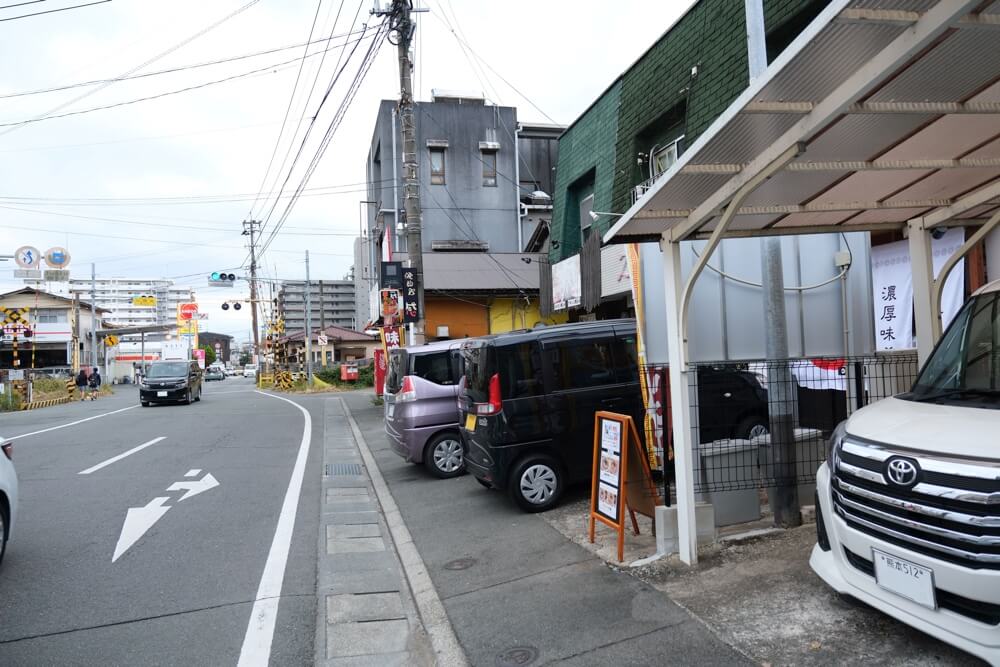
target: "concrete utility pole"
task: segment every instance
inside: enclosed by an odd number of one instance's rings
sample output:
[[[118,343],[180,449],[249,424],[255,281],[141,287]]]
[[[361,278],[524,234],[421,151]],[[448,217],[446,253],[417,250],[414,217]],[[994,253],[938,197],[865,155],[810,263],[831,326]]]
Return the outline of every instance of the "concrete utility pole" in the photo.
[[[310,280],[309,257],[309,251],[305,250],[305,257],[306,280],[305,285],[305,345],[307,380],[307,386],[311,387],[313,383],[313,372],[312,355],[311,336],[312,332],[311,309],[311,293]]]
[[[90,336],[91,340],[90,363],[91,370],[97,366],[96,327],[97,327],[96,314],[96,266],[92,262],[91,293],[91,329]]]
[[[801,525],[801,517],[797,486],[797,472],[794,430],[797,398],[797,383],[790,373],[787,361],[789,353],[785,304],[781,239],[777,237],[762,238],[762,287],[764,304],[766,355],[771,365],[768,371],[768,396],[770,423],[770,467],[777,485],[768,489],[769,501],[776,526],[789,527]],[[763,74],[767,68],[766,35],[762,0],[744,0],[745,6],[748,62],[748,79],[751,84]]]
[[[379,16],[389,15],[395,41],[391,37],[389,41],[397,46],[400,82],[399,114],[403,144],[404,192],[404,207],[406,215],[407,266],[413,269],[417,280],[417,299],[419,318],[414,324],[414,339],[411,344],[423,344],[425,329],[424,279],[422,256],[422,234],[420,192],[412,87],[412,75],[413,63],[411,59],[410,48],[416,25],[412,17],[413,11],[410,0],[393,0],[390,9],[374,11]]]
[[[257,268],[256,261],[256,233],[261,225],[260,221],[252,220],[247,221],[243,221],[243,235],[250,236],[250,295],[254,349],[253,352],[257,362],[259,363],[260,357],[260,343],[258,321],[258,310],[257,287],[256,272]]]

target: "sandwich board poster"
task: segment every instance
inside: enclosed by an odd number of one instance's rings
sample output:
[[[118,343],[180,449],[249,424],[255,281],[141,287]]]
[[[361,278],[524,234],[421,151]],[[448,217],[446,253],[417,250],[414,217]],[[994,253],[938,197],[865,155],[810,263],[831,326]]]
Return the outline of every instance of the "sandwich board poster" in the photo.
[[[634,533],[639,534],[636,512],[652,517],[656,506],[660,501],[652,476],[644,444],[640,439],[632,417],[628,415],[600,411],[595,414],[595,427],[592,490],[589,523],[589,537],[592,544],[595,539],[595,525],[598,521],[616,530],[618,534],[618,560],[622,562],[624,553],[625,510],[629,512]]]

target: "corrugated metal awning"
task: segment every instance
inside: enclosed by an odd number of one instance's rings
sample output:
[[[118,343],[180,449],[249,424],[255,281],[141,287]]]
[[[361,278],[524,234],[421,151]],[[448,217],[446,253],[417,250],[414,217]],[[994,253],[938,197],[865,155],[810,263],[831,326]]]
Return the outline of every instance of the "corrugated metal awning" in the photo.
[[[1000,0],[835,0],[635,203],[604,237],[615,243],[667,239],[673,241],[708,237],[735,193],[769,168],[774,171],[742,202],[726,232],[725,237],[902,228],[910,218],[923,217],[927,227],[943,224],[977,224],[1000,206]]]

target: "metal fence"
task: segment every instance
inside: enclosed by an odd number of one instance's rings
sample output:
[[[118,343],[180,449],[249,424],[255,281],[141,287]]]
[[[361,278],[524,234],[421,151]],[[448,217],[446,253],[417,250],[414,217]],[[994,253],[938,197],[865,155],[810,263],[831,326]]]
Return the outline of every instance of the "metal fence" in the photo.
[[[703,497],[725,492],[742,492],[741,507],[753,505],[751,498],[761,490],[782,485],[798,484],[801,495],[810,495],[818,467],[825,459],[828,439],[837,425],[853,412],[870,403],[908,390],[917,376],[918,365],[915,351],[863,357],[791,359],[731,362],[702,362],[690,364],[687,376],[690,391],[692,440],[694,444],[695,492]],[[662,471],[664,497],[670,502],[673,478],[668,366],[648,365],[642,371],[650,401],[647,408],[646,435],[652,466]]]

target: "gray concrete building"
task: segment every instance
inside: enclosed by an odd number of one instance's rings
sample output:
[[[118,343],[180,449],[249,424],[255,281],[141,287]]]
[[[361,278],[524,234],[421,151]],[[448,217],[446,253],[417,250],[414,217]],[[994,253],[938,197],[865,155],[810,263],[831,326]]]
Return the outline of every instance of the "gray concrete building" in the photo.
[[[430,102],[415,102],[414,112],[422,214],[422,253],[475,253],[482,256],[484,270],[494,266],[485,256],[539,251],[538,232],[547,229],[551,214],[551,193],[554,187],[558,142],[563,126],[519,123],[516,108],[488,104],[482,95],[434,90]],[[395,99],[381,101],[367,161],[367,231],[356,246],[355,279],[370,292],[378,287],[378,265],[389,258],[403,262],[409,257],[406,236],[401,128]],[[510,288],[509,280],[495,286]]]
[[[311,280],[310,286],[312,328],[318,329],[333,325],[351,329],[355,329],[355,283],[351,280]],[[303,280],[282,282],[277,298],[278,313],[285,323],[285,332],[290,333],[304,331],[306,327],[305,302],[306,282]]]

